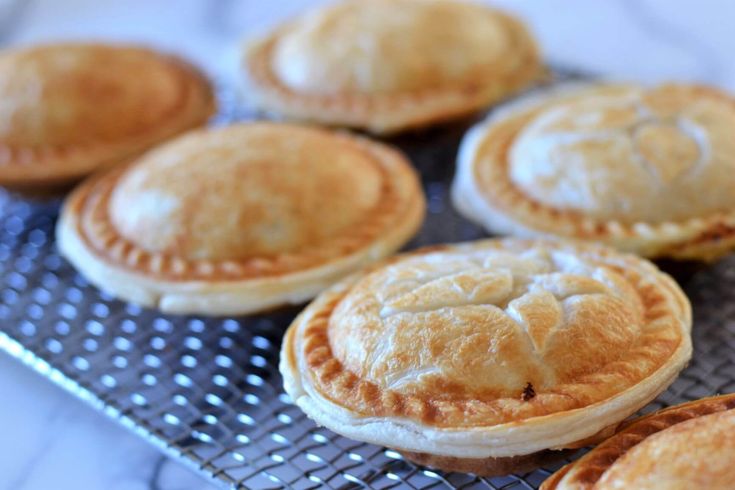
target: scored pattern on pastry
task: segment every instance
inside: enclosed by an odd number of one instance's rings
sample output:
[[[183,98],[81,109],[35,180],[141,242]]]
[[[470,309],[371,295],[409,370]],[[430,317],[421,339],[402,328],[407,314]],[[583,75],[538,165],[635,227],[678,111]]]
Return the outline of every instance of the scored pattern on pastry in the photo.
[[[636,87],[612,85],[570,91],[507,113],[487,126],[472,153],[471,173],[482,197],[491,207],[522,226],[548,233],[590,239],[621,241],[650,240],[681,250],[712,240],[731,241],[735,239],[735,146],[731,135],[735,128],[735,101],[714,89],[695,86],[667,85],[648,90]]]
[[[626,427],[577,461],[564,468],[560,474],[554,476],[541,487],[545,490],[553,490],[557,488],[571,488],[582,490],[597,488],[596,485],[607,471],[630,450],[652,436],[684,422],[735,409],[735,395],[724,395],[678,405],[650,414],[632,422]],[[699,454],[692,454],[692,458],[707,458],[711,455]],[[660,464],[666,465],[667,461],[660,461]]]
[[[315,246],[286,251],[231,258],[207,257],[197,258],[202,255],[211,255],[210,251],[186,254],[153,250],[136,242],[136,238],[124,235],[112,219],[111,208],[126,205],[112,202],[115,188],[140,165],[146,165],[145,158],[166,164],[168,151],[165,146],[131,166],[116,169],[86,183],[71,199],[70,212],[78,215],[76,225],[79,235],[96,254],[112,263],[121,265],[127,270],[149,274],[174,280],[183,280],[211,278],[230,280],[271,276],[303,270],[352,253],[369,244],[402,218],[415,204],[419,190],[403,187],[413,178],[403,174],[408,172],[400,155],[386,147],[375,145],[362,138],[342,134],[330,136],[329,142],[338,145],[334,150],[337,155],[341,145],[347,150],[360,155],[379,176],[379,189],[374,203],[357,222],[348,224],[347,228]],[[296,145],[297,138],[315,134],[324,139],[326,133],[320,130],[306,130],[295,127],[293,137]],[[250,132],[262,132],[267,138],[269,132],[286,131],[275,125],[262,124]],[[187,145],[198,147],[195,135],[189,137],[189,142],[171,144],[171,148],[178,144],[180,149]],[[209,234],[217,231],[217,217],[212,216],[213,222]],[[177,248],[176,241],[169,236],[169,248]],[[157,213],[166,202],[154,202]],[[131,213],[132,209],[120,209],[123,215]],[[219,132],[239,131],[234,127]],[[152,195],[143,191],[138,198]],[[237,138],[229,144],[239,144]],[[139,241],[145,242],[147,237],[140,237]],[[243,250],[247,250],[247,244],[242,244]],[[131,197],[128,192],[123,201]],[[144,212],[144,205],[137,212]],[[308,226],[319,226],[318,222]],[[234,175],[229,179],[239,178]]]
[[[3,81],[0,94],[7,106],[0,120],[0,165],[4,172],[22,171],[32,165],[47,165],[65,162],[60,172],[88,171],[87,167],[116,161],[139,152],[159,140],[203,123],[215,109],[210,85],[197,70],[180,59],[137,47],[70,43],[7,51],[0,56],[0,77]]]
[[[684,334],[678,322],[687,309],[670,284],[649,280],[647,268],[606,257],[606,252],[593,252],[577,260],[573,254],[585,248],[551,251],[530,242],[513,241],[489,246],[492,250],[472,252],[425,254],[409,257],[370,274],[345,290],[325,299],[303,325],[303,349],[306,366],[318,392],[365,417],[406,417],[445,427],[489,426],[587,406],[613,395],[656,371],[680,347]],[[535,395],[527,396],[529,384]]]

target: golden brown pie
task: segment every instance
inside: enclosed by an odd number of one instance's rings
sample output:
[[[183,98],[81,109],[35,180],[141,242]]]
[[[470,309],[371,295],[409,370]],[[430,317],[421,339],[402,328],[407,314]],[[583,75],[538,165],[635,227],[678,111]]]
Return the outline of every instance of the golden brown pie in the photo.
[[[735,394],[708,398],[668,408],[640,418],[575,462],[563,468],[549,478],[542,486],[542,490],[630,490],[691,490],[696,489],[719,490],[729,490],[735,487]]]
[[[691,356],[689,302],[673,280],[645,260],[599,246],[552,241],[508,239],[431,247],[392,259],[341,282],[321,294],[296,319],[285,336],[280,365],[286,392],[311,419],[346,437],[395,448],[414,461],[447,470],[484,474],[507,473],[536,462],[544,450],[579,446],[609,430],[657,396],[672,382]]]
[[[56,234],[61,253],[94,284],[126,300],[174,313],[230,314],[254,312],[286,304],[305,301],[336,280],[364,264],[394,252],[414,234],[423,220],[425,202],[417,175],[403,155],[386,146],[364,138],[293,125],[250,123],[218,129],[195,131],[155,149],[128,166],[117,167],[82,184],[66,201]]]
[[[23,48],[5,49],[0,54],[0,185],[17,189],[31,191],[68,184],[83,177],[99,168],[115,164],[135,156],[157,143],[190,128],[203,125],[215,110],[211,87],[202,74],[180,59],[139,47],[97,44],[64,43]]]
[[[735,137],[735,98],[715,89],[692,85],[671,84],[647,88],[635,85],[575,85],[533,95],[499,111],[467,134],[461,148],[453,190],[455,207],[491,232],[524,236],[555,235],[603,242],[621,249],[649,257],[712,260],[735,249]]]
[[[256,105],[286,117],[335,125],[363,128],[378,133],[387,133],[422,126],[468,114],[484,108],[535,80],[541,73],[538,51],[532,38],[522,23],[509,15],[478,4],[447,0],[349,0],[325,7],[280,26],[264,37],[249,44],[243,62],[249,93]]]

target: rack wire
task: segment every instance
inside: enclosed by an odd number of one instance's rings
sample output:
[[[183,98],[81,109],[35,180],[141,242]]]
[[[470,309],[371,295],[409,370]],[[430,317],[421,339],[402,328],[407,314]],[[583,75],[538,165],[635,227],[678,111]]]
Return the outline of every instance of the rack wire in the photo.
[[[394,451],[346,439],[313,424],[283,394],[277,364],[281,337],[297,311],[296,307],[267,315],[215,319],[193,316],[170,316],[115,300],[92,287],[59,256],[54,245],[54,226],[59,210],[59,202],[36,203],[0,193],[0,347],[39,372],[224,487],[263,489],[269,488],[476,489],[534,489],[565,461],[525,474],[491,478],[442,473],[410,464]],[[694,360],[671,387],[644,411],[724,392],[735,392],[735,256],[692,274],[677,276],[694,304]],[[448,184],[452,176],[457,145],[470,120],[389,141],[407,152],[421,173],[428,200],[429,214],[420,234],[407,248],[434,243],[468,240],[484,236],[483,232],[456,214],[448,201]],[[249,117],[238,110],[230,93],[222,91],[222,111],[216,124]],[[557,79],[576,76],[557,72]]]

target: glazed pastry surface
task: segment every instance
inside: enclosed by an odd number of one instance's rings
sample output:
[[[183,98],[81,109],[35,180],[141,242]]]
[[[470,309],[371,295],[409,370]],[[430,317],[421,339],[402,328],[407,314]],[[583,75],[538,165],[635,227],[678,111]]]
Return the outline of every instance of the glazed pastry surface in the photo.
[[[623,223],[679,221],[735,209],[735,141],[730,137],[735,131],[735,105],[720,94],[691,87],[668,85],[648,90],[638,87],[612,87],[591,91],[545,107],[528,116],[508,151],[508,172],[513,183],[532,199],[544,205],[563,210],[574,210],[601,219],[617,220]]]
[[[289,134],[273,126],[251,126],[246,132],[237,129],[193,136],[151,154],[121,177],[110,199],[109,210],[112,223],[124,237],[149,251],[167,253],[190,259],[237,259],[297,251],[319,246],[334,236],[360,223],[379,203],[385,178],[368,153],[349,145],[337,145],[329,134],[293,131]],[[325,154],[326,147],[333,150],[332,157]]]

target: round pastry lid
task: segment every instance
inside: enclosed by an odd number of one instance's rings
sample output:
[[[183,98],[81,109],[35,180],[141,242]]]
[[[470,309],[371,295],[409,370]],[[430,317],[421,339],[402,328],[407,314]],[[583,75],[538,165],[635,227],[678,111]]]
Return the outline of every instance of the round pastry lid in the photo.
[[[214,111],[212,91],[206,79],[196,70],[181,60],[140,47],[97,44],[65,43],[7,50],[0,53],[0,97],[3,109],[0,113],[0,184],[23,187],[66,181],[78,178],[102,166],[113,164],[137,154],[153,144],[189,128],[203,124]]]
[[[477,4],[442,0],[377,0],[368,2],[352,0],[325,7],[285,24],[254,44],[246,54],[245,68],[258,98],[264,107],[294,118],[310,119],[332,124],[363,127],[376,132],[389,132],[446,119],[477,110],[525,85],[540,73],[537,49],[522,23],[508,15]]]
[[[509,457],[531,454],[547,448],[567,447],[614,425],[653,399],[671,383],[691,355],[689,302],[676,284],[647,261],[599,247],[551,241],[489,240],[450,246],[432,247],[396,258],[339,284],[322,294],[295,320],[285,338],[281,366],[286,390],[296,404],[318,423],[348,437],[408,451],[466,458]]]
[[[499,112],[473,130],[464,141],[460,156],[454,196],[457,208],[492,231],[504,233],[551,234],[601,241],[645,255],[702,258],[716,257],[735,247],[735,141],[730,137],[735,129],[735,99],[714,89],[687,85],[665,85],[649,88],[632,85],[575,86],[525,99]]]
[[[735,452],[735,395],[731,394],[708,398],[668,408],[638,419],[578,460],[554,474],[542,485],[542,490],[572,490],[653,489],[683,489],[703,488],[715,490],[730,490],[735,484],[735,468],[732,463]]]
[[[128,167],[116,169],[82,186],[66,203],[60,227],[61,249],[70,260],[95,283],[127,299],[173,311],[186,310],[209,312],[252,311],[278,304],[303,301],[357,266],[392,252],[412,236],[423,218],[424,199],[416,175],[405,158],[394,150],[362,138],[296,126],[254,123],[191,133],[152,151]],[[111,282],[102,279],[113,272],[121,277]]]

